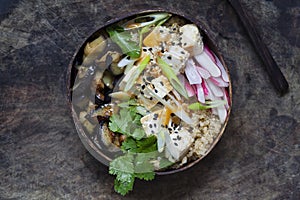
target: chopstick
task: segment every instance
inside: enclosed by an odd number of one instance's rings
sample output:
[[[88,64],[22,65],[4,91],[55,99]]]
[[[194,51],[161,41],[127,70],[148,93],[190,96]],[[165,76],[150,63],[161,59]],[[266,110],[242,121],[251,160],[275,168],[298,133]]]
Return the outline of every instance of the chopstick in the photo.
[[[264,42],[262,40],[257,30],[253,19],[251,15],[250,15],[243,9],[241,4],[239,0],[228,0],[229,2],[232,6],[239,17],[251,40],[256,50],[263,62],[266,70],[274,87],[281,94],[279,95],[283,95],[288,92],[288,90],[289,86],[287,81],[281,71],[279,67],[273,58]]]

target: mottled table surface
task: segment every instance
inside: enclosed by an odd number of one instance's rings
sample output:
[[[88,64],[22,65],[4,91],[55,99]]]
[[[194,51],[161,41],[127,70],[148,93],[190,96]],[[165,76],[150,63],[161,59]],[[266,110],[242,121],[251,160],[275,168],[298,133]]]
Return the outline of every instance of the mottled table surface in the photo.
[[[107,1],[85,0],[34,0],[6,1],[0,0],[0,12],[0,137],[0,199],[222,199],[299,199],[300,195],[300,25],[300,4],[298,0],[242,0],[243,7],[253,15],[259,32],[291,85],[289,93],[281,97],[274,90],[260,60],[239,20],[227,1],[221,0],[192,1],[180,0],[168,0],[164,1],[152,0],[141,1],[135,0],[128,1],[114,0]],[[123,13],[159,7],[184,12],[202,22],[208,27],[222,52],[231,74],[233,83],[233,105],[232,114],[227,128],[222,138],[210,154],[198,164],[187,171],[167,176],[159,176],[152,182],[137,181],[133,192],[124,198],[113,191],[113,177],[107,173],[107,168],[91,156],[83,146],[77,134],[66,100],[66,68],[76,48],[91,31]]]

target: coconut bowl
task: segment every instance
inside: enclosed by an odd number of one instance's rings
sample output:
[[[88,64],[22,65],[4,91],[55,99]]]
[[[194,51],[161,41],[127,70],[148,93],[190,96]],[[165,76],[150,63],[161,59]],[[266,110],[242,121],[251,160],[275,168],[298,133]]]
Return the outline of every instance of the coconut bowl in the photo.
[[[187,22],[197,25],[203,38],[203,42],[216,54],[220,61],[223,65],[229,78],[229,85],[227,89],[229,100],[229,107],[227,111],[227,116],[220,130],[218,135],[214,139],[210,147],[203,156],[199,157],[199,158],[187,163],[182,166],[178,168],[173,168],[167,169],[163,171],[157,171],[156,174],[161,175],[171,174],[178,172],[183,171],[190,168],[199,162],[207,155],[208,155],[218,142],[222,136],[227,125],[229,118],[231,110],[232,94],[232,89],[231,82],[228,69],[220,50],[218,48],[215,41],[214,42],[209,32],[205,27],[202,22],[196,20],[191,16],[177,12],[160,9],[154,10],[147,10],[139,12],[128,13],[125,15],[119,16],[114,19],[107,22],[105,24],[98,28],[89,35],[84,40],[78,47],[75,52],[69,64],[66,76],[67,76],[67,95],[70,108],[75,125],[79,136],[82,142],[85,147],[91,154],[104,165],[108,166],[111,160],[117,155],[121,155],[121,152],[109,149],[106,148],[108,147],[99,141],[99,127],[96,127],[94,133],[88,132],[84,126],[84,124],[81,119],[78,109],[74,104],[74,96],[72,88],[75,86],[78,73],[78,66],[80,66],[83,60],[85,46],[94,40],[99,36],[103,34],[105,29],[109,26],[118,22],[125,19],[129,20],[141,15],[150,14],[148,13],[166,12],[183,19]],[[83,94],[82,99],[85,98]],[[77,96],[76,98],[82,98]]]

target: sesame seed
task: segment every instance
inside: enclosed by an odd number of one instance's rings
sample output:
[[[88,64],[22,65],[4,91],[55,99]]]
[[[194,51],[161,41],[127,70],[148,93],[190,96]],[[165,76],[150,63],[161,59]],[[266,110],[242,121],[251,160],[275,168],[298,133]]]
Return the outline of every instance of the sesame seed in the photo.
[[[152,128],[152,124],[149,124],[149,127]]]
[[[161,80],[160,83],[163,87],[164,85],[162,81]]]
[[[154,93],[158,93],[157,89],[153,90],[156,92]]]
[[[171,60],[173,58],[170,56],[168,56],[167,59]]]
[[[176,115],[173,113],[171,113],[171,117],[174,117]]]
[[[153,100],[153,97],[148,98],[151,100]]]
[[[158,127],[157,126],[155,122],[153,125],[154,125],[154,128]]]
[[[183,46],[186,46],[187,44],[188,43],[184,43]]]
[[[145,89],[145,85],[142,85],[142,89],[144,90]]]
[[[178,140],[176,139],[178,138],[173,138],[174,141]]]
[[[160,33],[163,33],[165,31],[161,30],[160,29]]]
[[[152,48],[150,46],[149,51],[152,51]]]
[[[147,52],[147,49],[143,49],[144,52]]]
[[[172,128],[168,128],[169,131],[172,131]]]
[[[174,145],[177,146],[179,145],[175,142]]]
[[[155,131],[151,130],[151,133],[154,134],[154,132]]]
[[[141,91],[141,95],[144,95],[144,92]]]
[[[181,54],[185,54],[185,52],[183,51],[181,51]]]
[[[158,116],[157,112],[156,114],[155,112],[154,117],[157,118]]]

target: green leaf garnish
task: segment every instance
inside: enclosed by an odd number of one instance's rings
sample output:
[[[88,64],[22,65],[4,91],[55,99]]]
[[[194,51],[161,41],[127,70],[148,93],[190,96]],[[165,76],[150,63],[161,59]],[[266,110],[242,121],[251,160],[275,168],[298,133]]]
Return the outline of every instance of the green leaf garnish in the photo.
[[[226,101],[224,100],[216,100],[212,101],[206,101],[205,104],[203,104],[199,102],[194,103],[189,105],[188,108],[192,110],[202,110],[218,107],[222,105],[225,105],[226,103]]]
[[[136,107],[132,106],[128,107],[124,107],[120,109],[119,113],[113,114],[110,118],[109,127],[111,131],[124,134],[124,135],[133,137],[134,138],[139,140],[143,138],[145,135],[144,129],[142,128],[140,120],[142,116],[141,115],[137,113]]]
[[[139,58],[140,56],[140,46],[137,42],[132,40],[132,37],[129,31],[123,31],[125,30],[121,27],[117,26],[111,26],[106,29],[109,34],[110,38],[119,46],[124,54],[128,55],[132,58]]]

